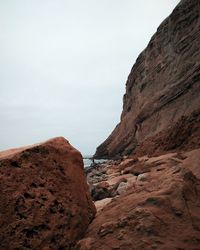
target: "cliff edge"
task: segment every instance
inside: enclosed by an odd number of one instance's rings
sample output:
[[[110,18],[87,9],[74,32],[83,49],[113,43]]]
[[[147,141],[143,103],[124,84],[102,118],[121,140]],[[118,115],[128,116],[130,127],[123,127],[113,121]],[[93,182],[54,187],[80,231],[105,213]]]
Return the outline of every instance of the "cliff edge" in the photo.
[[[128,77],[126,84],[126,92],[123,99],[123,110],[121,116],[121,120],[109,137],[97,148],[95,158],[110,158],[118,156],[129,155],[135,152],[144,153],[152,153],[160,150],[165,151],[186,146],[192,148],[199,147],[200,129],[200,106],[199,102],[200,98],[200,17],[200,2],[197,0],[182,0],[177,6],[169,17],[164,20],[151,39],[147,47],[138,57]],[[182,133],[179,137],[180,132]]]

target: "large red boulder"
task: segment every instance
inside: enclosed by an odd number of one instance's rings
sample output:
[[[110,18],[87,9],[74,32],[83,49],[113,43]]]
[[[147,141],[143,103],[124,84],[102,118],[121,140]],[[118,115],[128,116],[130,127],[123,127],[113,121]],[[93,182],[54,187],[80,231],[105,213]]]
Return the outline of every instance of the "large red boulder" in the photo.
[[[81,238],[94,216],[96,211],[88,191],[88,188],[84,174],[82,157],[80,153],[70,145],[68,141],[61,137],[39,144],[29,147],[13,150],[5,151],[0,154],[0,249],[60,249],[72,249],[76,240]]]

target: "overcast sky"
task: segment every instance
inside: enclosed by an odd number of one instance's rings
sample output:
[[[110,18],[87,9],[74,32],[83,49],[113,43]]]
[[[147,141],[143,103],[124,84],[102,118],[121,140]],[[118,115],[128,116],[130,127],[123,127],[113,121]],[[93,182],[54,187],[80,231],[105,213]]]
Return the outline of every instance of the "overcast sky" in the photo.
[[[61,0],[0,0],[0,150],[36,143],[57,136],[64,136],[74,146],[84,154],[93,154],[97,146],[104,141],[119,121],[122,108],[122,98],[125,91],[125,83],[132,66],[140,52],[144,49],[159,25],[171,12],[179,1],[174,0]]]

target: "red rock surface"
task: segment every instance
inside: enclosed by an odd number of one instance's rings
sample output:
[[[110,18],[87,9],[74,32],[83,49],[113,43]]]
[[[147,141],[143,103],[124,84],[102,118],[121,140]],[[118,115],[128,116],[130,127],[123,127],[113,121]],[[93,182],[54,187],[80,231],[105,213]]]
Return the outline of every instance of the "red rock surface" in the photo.
[[[182,116],[176,123],[172,123],[168,128],[145,140],[138,146],[134,152],[134,154],[138,156],[146,154],[153,155],[160,154],[167,151],[173,151],[179,149],[180,151],[198,148],[200,147],[200,109],[188,116]]]
[[[112,133],[104,143],[98,147],[95,156],[97,158],[112,158],[116,157],[118,161],[108,161],[106,166],[96,166],[88,176],[88,181],[96,187],[103,186],[106,191],[111,188],[115,191],[113,196],[98,196],[95,202],[98,212],[95,218],[89,226],[84,238],[77,242],[76,250],[188,250],[200,250],[200,244],[200,100],[200,0],[182,0],[172,13],[160,26],[147,47],[140,55],[132,69],[127,81],[123,109],[120,122]],[[130,155],[124,160],[119,160],[125,155]],[[100,191],[94,188],[95,192]]]
[[[200,13],[200,4],[199,0],[182,0],[169,17],[163,21],[155,34],[150,41],[147,47],[139,56],[131,71],[126,84],[126,91],[123,101],[123,109],[120,122],[105,142],[97,148],[95,157],[100,158],[115,157],[118,155],[128,155],[134,151],[137,146],[142,150],[142,143],[144,150],[153,152],[159,148],[162,143],[162,151],[178,148],[190,140],[191,136],[195,134],[193,142],[190,142],[190,148],[195,148],[200,140],[200,100]],[[181,136],[177,134],[182,131]],[[175,128],[175,133],[172,132]]]
[[[5,250],[18,249],[73,249],[74,242],[82,236],[94,216],[96,211],[89,194],[83,169],[83,163],[81,154],[75,149],[64,139],[64,138],[59,137],[40,144],[24,148],[5,151],[0,154],[0,249]]]
[[[106,199],[96,202],[99,213],[90,225],[84,238],[77,243],[76,250],[130,250],[137,250],[141,249],[148,250],[152,249],[163,250],[199,250],[200,242],[200,180],[196,177],[200,177],[200,170],[199,166],[200,156],[200,149],[180,154],[178,153],[162,155],[150,158],[146,157],[139,158],[140,169],[137,162],[133,162],[132,167],[143,173],[138,175],[136,180],[129,185],[126,191],[111,200]],[[111,173],[110,178],[113,178]],[[118,166],[120,170],[120,163]],[[126,176],[122,174],[121,177]]]

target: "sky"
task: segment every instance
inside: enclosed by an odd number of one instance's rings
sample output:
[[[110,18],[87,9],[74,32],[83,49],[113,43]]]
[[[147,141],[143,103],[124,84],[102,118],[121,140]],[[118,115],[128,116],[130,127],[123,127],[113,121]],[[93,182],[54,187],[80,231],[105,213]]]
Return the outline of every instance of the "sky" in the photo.
[[[106,139],[120,120],[120,116],[122,109],[122,99],[125,92],[125,84],[129,73],[137,57],[147,45],[150,39],[160,24],[172,11],[179,1],[174,0],[62,0],[0,0],[0,150],[27,145],[44,141],[52,137],[63,136],[84,155],[94,154],[96,147]]]

